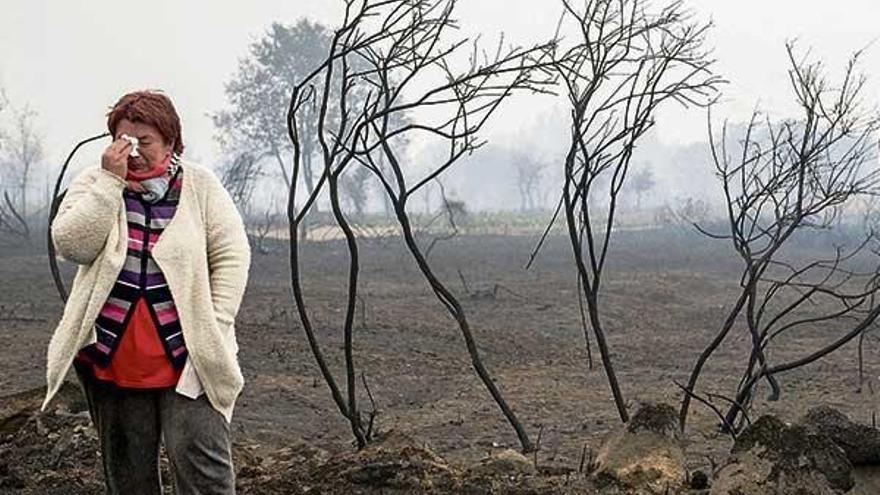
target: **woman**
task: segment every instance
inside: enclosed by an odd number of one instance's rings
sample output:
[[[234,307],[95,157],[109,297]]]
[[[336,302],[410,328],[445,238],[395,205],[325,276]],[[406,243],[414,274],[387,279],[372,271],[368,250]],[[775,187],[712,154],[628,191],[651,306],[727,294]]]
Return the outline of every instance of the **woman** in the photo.
[[[109,494],[160,494],[159,443],[162,438],[171,464],[175,494],[234,494],[234,481],[229,424],[236,399],[243,386],[233,325],[246,283],[250,252],[243,224],[231,199],[211,170],[178,159],[184,148],[179,118],[171,100],[157,91],[140,91],[124,95],[109,111],[107,125],[113,141],[102,154],[101,166],[86,169],[71,184],[55,219],[51,230],[58,253],[79,266],[63,316],[49,344],[47,364],[47,395],[43,404],[44,411],[72,364],[84,387],[91,416],[98,433],[107,488]]]

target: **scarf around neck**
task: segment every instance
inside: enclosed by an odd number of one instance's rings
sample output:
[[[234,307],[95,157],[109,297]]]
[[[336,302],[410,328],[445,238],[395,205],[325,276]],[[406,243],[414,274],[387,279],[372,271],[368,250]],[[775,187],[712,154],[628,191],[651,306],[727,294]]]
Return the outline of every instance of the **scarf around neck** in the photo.
[[[140,193],[142,199],[149,203],[155,203],[162,199],[165,195],[169,187],[171,180],[175,174],[179,166],[179,155],[172,153],[170,156],[157,165],[144,172],[137,172],[130,170],[127,172],[126,179],[129,189]]]

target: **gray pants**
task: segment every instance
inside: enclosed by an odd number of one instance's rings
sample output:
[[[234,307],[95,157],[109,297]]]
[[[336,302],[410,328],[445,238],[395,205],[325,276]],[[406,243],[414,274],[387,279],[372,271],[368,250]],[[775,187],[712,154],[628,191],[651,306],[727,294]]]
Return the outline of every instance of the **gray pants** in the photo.
[[[94,383],[91,378],[78,371],[88,403],[91,417],[98,434],[108,495],[158,495],[163,493],[159,468],[159,445],[162,438],[171,466],[175,495],[235,495],[234,471],[232,463],[230,426],[219,412],[212,408],[204,394],[195,400],[176,393],[173,388],[154,390],[114,390]]]

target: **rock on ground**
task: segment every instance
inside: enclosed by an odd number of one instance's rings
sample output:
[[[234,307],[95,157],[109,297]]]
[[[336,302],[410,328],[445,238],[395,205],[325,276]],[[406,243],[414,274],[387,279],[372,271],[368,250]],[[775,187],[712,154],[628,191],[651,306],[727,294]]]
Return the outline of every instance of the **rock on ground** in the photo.
[[[821,406],[810,409],[800,421],[802,425],[818,433],[826,436],[843,449],[847,457],[853,465],[880,464],[880,430],[853,422],[845,415],[839,411],[829,406]]]
[[[519,452],[511,449],[506,449],[499,452],[494,453],[481,460],[468,470],[468,474],[472,476],[513,476],[534,474],[536,470],[534,465],[529,459]]]
[[[846,492],[854,486],[853,469],[843,450],[826,437],[801,425],[789,425],[772,416],[763,416],[744,430],[736,440],[730,456],[718,472],[710,493],[716,495],[829,495]]]
[[[614,432],[600,448],[596,461],[597,467],[594,473],[598,485],[615,485],[628,492],[635,493],[656,494],[679,493],[687,482],[684,453],[677,422],[677,414],[674,408],[665,404],[645,404],[637,411],[628,423]]]
[[[338,484],[339,493],[375,493],[376,489],[381,488],[383,493],[417,493],[438,489],[454,493],[459,477],[458,473],[442,459],[426,447],[405,434],[391,430],[360,451],[341,455],[333,458],[319,467],[314,477],[316,482],[327,488],[334,489]]]

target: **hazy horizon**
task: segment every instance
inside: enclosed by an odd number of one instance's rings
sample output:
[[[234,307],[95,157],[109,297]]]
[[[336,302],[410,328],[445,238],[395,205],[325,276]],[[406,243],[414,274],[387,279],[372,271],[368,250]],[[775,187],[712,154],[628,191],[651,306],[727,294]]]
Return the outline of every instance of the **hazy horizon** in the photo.
[[[7,1],[0,23],[0,82],[13,106],[28,106],[38,112],[37,129],[45,137],[46,157],[50,170],[55,170],[74,143],[103,129],[106,110],[121,94],[137,88],[162,88],[172,97],[181,114],[188,156],[216,167],[220,150],[212,138],[215,131],[208,115],[227,106],[223,86],[234,72],[240,58],[247,54],[249,44],[259,38],[272,22],[291,24],[304,17],[332,26],[337,22],[341,2],[311,1],[228,3],[158,0],[145,4],[106,1]],[[729,81],[715,116],[743,120],[756,105],[784,113],[793,108],[788,90],[785,40],[797,38],[802,49],[809,49],[829,66],[832,76],[839,75],[850,53],[875,41],[880,32],[870,0],[842,0],[838,2],[726,2],[695,0],[686,2],[701,19],[712,19],[716,25],[708,39],[718,60],[717,71]],[[508,41],[522,45],[550,37],[560,12],[559,3],[522,0],[461,0],[457,11],[464,34],[484,33],[489,40],[504,32]],[[529,146],[529,130],[538,127],[542,119],[554,118],[554,109],[545,103],[523,105],[497,122],[491,136],[498,146]],[[668,109],[658,116],[657,140],[666,145],[684,145],[705,140],[705,111]],[[861,65],[870,77],[868,91],[875,102],[880,92],[880,47],[871,46]],[[97,145],[83,152],[83,160],[94,160],[101,148]]]

